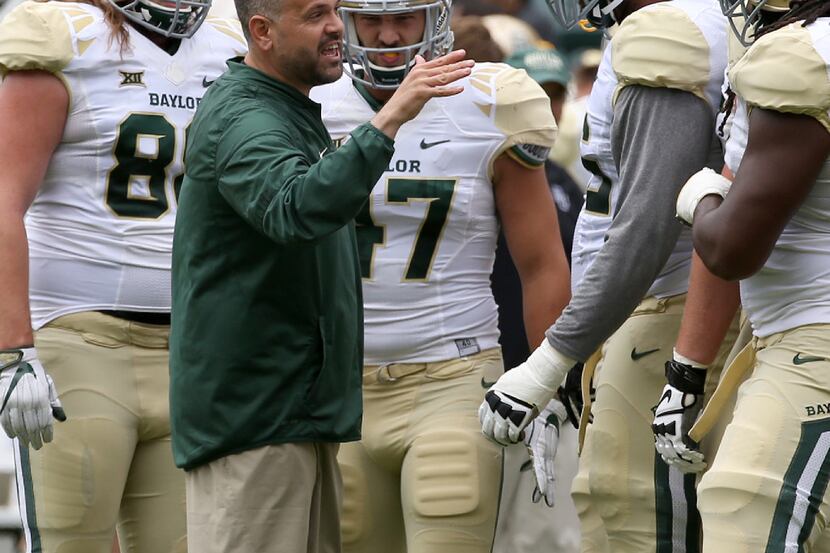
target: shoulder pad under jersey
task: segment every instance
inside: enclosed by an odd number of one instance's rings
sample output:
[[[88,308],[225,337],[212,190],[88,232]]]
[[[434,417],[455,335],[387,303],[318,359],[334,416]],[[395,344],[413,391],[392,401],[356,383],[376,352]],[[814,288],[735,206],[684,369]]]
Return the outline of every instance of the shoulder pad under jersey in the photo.
[[[19,5],[5,17],[0,25],[0,71],[4,74],[16,70],[42,70],[54,73],[62,71],[76,55],[82,54],[92,41],[76,40],[76,36],[89,26],[101,20],[100,11],[92,8],[86,9],[77,4],[58,2],[44,2],[26,1]]]
[[[551,111],[549,98],[542,88],[522,69],[514,68],[505,64],[493,64],[488,63],[476,65],[469,79],[470,84],[490,98],[489,104],[477,104],[479,108],[486,116],[491,117],[495,125],[505,136],[505,141],[493,159],[508,149],[515,153],[514,157],[528,165],[535,166],[539,164],[537,158],[543,163],[549,149],[553,144],[557,133],[557,126]],[[532,146],[537,148],[512,148],[520,145]],[[542,154],[538,154],[542,150],[546,151]]]
[[[685,11],[669,3],[655,4],[631,14],[623,21],[610,44],[612,51],[612,67],[618,79],[620,88],[630,85],[637,85],[684,90],[706,99],[705,90],[711,78],[710,55],[710,46],[703,32]]]
[[[729,78],[734,90],[741,96],[748,105],[781,112],[809,115],[816,118],[830,131],[830,78],[828,74],[828,64],[817,49],[809,28],[802,27],[800,23],[795,23],[763,36],[755,42],[729,72]],[[826,43],[830,51],[830,35]]]

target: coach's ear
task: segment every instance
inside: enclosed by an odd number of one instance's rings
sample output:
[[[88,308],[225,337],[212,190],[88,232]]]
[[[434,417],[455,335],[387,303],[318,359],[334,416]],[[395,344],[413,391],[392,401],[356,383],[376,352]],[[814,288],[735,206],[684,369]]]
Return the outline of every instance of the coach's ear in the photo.
[[[248,29],[251,41],[260,51],[267,52],[271,50],[275,47],[275,35],[274,22],[270,19],[261,15],[253,15],[248,22]]]

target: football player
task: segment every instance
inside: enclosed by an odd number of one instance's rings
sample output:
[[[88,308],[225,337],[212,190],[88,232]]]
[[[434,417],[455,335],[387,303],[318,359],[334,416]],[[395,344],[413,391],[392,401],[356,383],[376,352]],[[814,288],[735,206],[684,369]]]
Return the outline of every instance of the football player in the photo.
[[[238,24],[222,20],[204,22],[210,0],[128,1],[91,0],[82,2],[23,2],[0,25],[0,159],[5,168],[0,179],[0,281],[4,282],[0,308],[0,387],[2,427],[15,441],[18,491],[29,553],[110,553],[117,524],[123,553],[165,553],[186,551],[184,475],[174,467],[171,451],[168,406],[168,351],[171,251],[177,192],[184,173],[182,162],[188,125],[204,92],[225,69],[225,60],[246,50]],[[65,418],[69,418],[55,429],[53,438],[52,418]]]
[[[747,20],[750,30],[736,25],[739,37],[758,39],[728,73],[731,85],[748,112],[747,145],[732,183],[713,173],[698,172],[683,188],[677,202],[678,216],[693,225],[695,247],[704,263],[720,278],[740,280],[742,303],[752,327],[752,373],[739,389],[735,409],[712,465],[699,484],[699,502],[704,532],[704,551],[827,551],[830,545],[825,522],[830,514],[827,487],[830,464],[828,442],[830,426],[830,215],[830,4],[819,0],[792,0],[791,9],[781,20],[758,30],[764,0],[726,4],[727,13],[732,7]],[[733,129],[743,122],[737,117]]]
[[[670,468],[653,452],[652,405],[665,382],[660,352],[670,352],[677,335],[687,287],[692,248],[690,236],[674,218],[674,203],[681,184],[706,164],[720,169],[719,148],[714,131],[726,58],[726,19],[710,0],[674,0],[660,3],[647,0],[550,0],[554,15],[569,28],[585,17],[596,27],[617,27],[606,48],[588,104],[582,144],[583,164],[592,174],[573,243],[573,299],[528,361],[507,373],[494,385],[480,409],[483,431],[501,444],[515,443],[541,404],[545,405],[575,361],[585,361],[603,346],[596,387],[596,400],[572,492],[583,524],[583,551],[693,551],[698,548],[699,526],[694,506],[694,479]]]
[[[344,480],[343,542],[345,550],[364,553],[452,551],[462,553],[491,552],[501,487],[502,450],[481,436],[474,410],[488,387],[504,371],[498,343],[497,312],[489,281],[500,222],[524,285],[526,328],[534,341],[541,340],[544,330],[569,300],[568,267],[559,235],[554,206],[543,168],[557,129],[547,95],[525,72],[502,64],[480,63],[463,83],[465,91],[455,97],[432,100],[397,136],[395,156],[358,219],[358,238],[363,276],[365,319],[364,420],[362,442],[343,445],[339,456]],[[322,104],[322,116],[335,141],[372,117],[376,109],[390,97],[419,54],[429,59],[449,49],[453,38],[448,26],[451,6],[449,0],[343,1],[339,4],[345,29],[346,78],[312,91],[311,97]],[[551,433],[536,432],[539,441]]]
[[[653,426],[656,448],[668,463],[673,463],[684,472],[699,472],[706,468],[705,454],[710,457],[714,454],[728,419],[725,415],[734,407],[732,394],[724,393],[722,402],[716,399],[706,411],[715,423],[697,425],[694,440],[688,436],[711,390],[704,390],[700,385],[706,379],[710,389],[717,379],[704,373],[713,363],[729,331],[740,302],[738,282],[719,279],[705,267],[698,255],[694,253],[689,290],[680,330],[671,361],[666,364],[667,383],[658,399]],[[716,131],[724,146],[725,162],[722,174],[731,181],[739,165],[747,140],[747,106],[735,94],[726,78],[724,84],[724,100]],[[746,50],[744,31],[775,22],[789,8],[789,0],[768,0],[759,5],[753,0],[748,0],[753,6],[753,25],[744,25],[740,17],[745,11],[734,0],[730,5],[726,1],[721,4],[735,31],[728,36],[729,69],[741,58]],[[752,334],[748,321],[742,315],[739,335],[725,364],[736,377],[745,366],[730,366],[749,342]],[[699,442],[705,435],[702,426],[714,431],[705,445]],[[698,386],[689,386],[689,382],[697,382]]]

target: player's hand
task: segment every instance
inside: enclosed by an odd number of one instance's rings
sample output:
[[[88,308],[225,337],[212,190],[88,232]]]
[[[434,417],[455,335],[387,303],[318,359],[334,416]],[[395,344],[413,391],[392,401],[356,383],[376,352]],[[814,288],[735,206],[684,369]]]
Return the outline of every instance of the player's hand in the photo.
[[[463,87],[449,85],[471,74],[475,62],[465,58],[466,54],[465,50],[457,50],[427,62],[420,55],[416,56],[416,62],[394,94],[386,103],[371,122],[374,126],[392,138],[395,136],[400,126],[417,116],[428,100],[435,97],[443,97],[455,95],[463,91]]]
[[[690,226],[692,225],[696,209],[701,200],[708,195],[717,195],[724,199],[731,186],[731,181],[722,175],[709,168],[704,168],[690,177],[681,189],[676,202],[676,217],[682,222]]]
[[[552,399],[574,361],[557,352],[545,338],[541,344],[525,362],[501,376],[485,395],[485,400],[479,408],[479,418],[484,436],[502,445],[514,444],[523,439],[522,431],[538,414],[540,406],[544,407]]]
[[[695,422],[703,406],[703,395],[706,370],[673,360],[666,363],[666,374],[668,382],[664,388],[659,402],[655,408],[655,417],[652,426],[655,437],[655,447],[667,464],[674,466],[685,473],[695,473],[704,470],[707,465],[697,443],[693,442],[688,436],[689,431]]]
[[[18,438],[24,445],[39,449],[53,438],[53,418],[63,422],[66,417],[53,382],[38,359],[36,350],[33,346],[0,351],[0,424],[10,438]]]
[[[554,398],[531,423],[525,430],[524,442],[531,454],[536,481],[536,485],[532,493],[532,502],[537,503],[544,497],[545,503],[550,507],[554,506],[555,459],[560,435],[560,426],[567,416],[564,405]]]
[[[584,405],[582,387],[582,375],[584,368],[584,363],[578,362],[568,371],[564,384],[558,389],[558,395],[564,407],[568,420],[574,427],[578,429],[580,423],[581,415]],[[591,382],[591,387],[589,391],[590,396],[593,404],[596,393],[596,390]],[[593,416],[591,413],[588,423],[593,421]]]

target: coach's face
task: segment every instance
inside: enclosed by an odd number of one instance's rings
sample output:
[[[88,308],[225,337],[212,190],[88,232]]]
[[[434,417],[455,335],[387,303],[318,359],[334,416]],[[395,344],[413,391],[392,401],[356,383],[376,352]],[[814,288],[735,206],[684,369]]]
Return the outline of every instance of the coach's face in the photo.
[[[269,62],[280,79],[294,86],[306,94],[312,87],[336,81],[342,74],[342,65],[341,44],[343,36],[343,24],[336,11],[337,0],[281,0],[279,14],[272,19],[264,18],[263,26],[267,23],[264,39],[258,43],[266,52]]]

